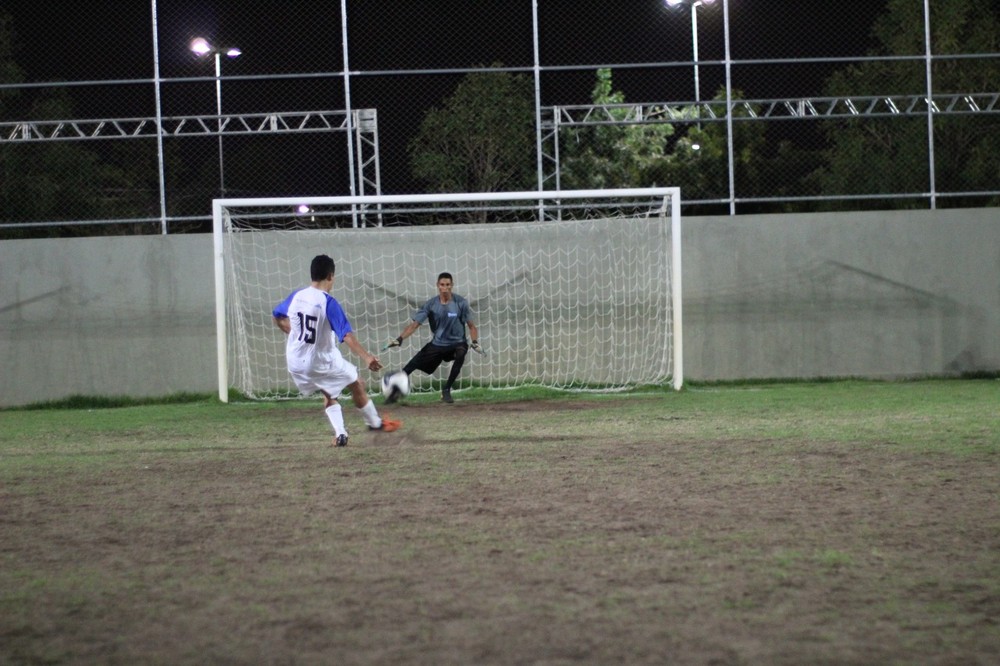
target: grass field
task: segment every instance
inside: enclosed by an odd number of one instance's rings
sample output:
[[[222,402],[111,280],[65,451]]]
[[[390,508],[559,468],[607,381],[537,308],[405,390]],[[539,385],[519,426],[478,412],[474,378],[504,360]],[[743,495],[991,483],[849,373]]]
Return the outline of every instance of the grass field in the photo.
[[[348,403],[344,413],[352,433],[349,447],[334,448],[318,402],[222,405],[209,399],[176,404],[0,411],[0,664],[251,664],[995,664],[1000,653],[1000,380],[889,383],[856,381],[705,387],[627,395],[461,392],[451,407],[421,395],[388,411],[405,422],[400,433],[368,433]]]

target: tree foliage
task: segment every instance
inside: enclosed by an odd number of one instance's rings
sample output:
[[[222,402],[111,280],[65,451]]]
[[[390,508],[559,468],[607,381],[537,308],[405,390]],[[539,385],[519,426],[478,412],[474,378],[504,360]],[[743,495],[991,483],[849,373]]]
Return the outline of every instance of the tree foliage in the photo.
[[[443,104],[428,111],[409,147],[412,174],[433,192],[496,192],[535,189],[536,175],[533,84],[528,76],[489,70],[467,74]]]
[[[814,176],[825,194],[923,193],[930,189],[929,146],[926,117],[862,117],[855,119],[828,122],[824,127],[831,146],[827,154],[827,165]],[[1000,124],[994,115],[934,115],[935,189],[958,192],[995,189],[1000,179]],[[996,0],[936,0],[931,5],[931,45],[934,55],[965,53],[996,53],[1000,48],[1000,22]],[[867,96],[922,95],[926,94],[926,69],[924,59],[907,60],[875,60],[862,62],[835,73],[827,82],[826,93],[830,96]],[[875,23],[872,31],[877,43],[872,56],[921,56],[925,51],[923,4],[910,0],[889,0],[886,12]],[[932,66],[932,85],[935,93],[994,93],[1000,89],[1000,63],[995,59],[940,59]],[[916,199],[908,205],[924,207]]]
[[[729,195],[729,140],[727,124],[716,120],[698,122],[697,109],[693,107],[664,107],[648,109],[646,118],[630,118],[631,107],[625,104],[624,93],[613,90],[611,70],[600,68],[592,95],[592,104],[605,108],[601,116],[611,119],[609,123],[570,128],[560,135],[560,186],[564,189],[583,189],[662,186],[679,186],[686,199],[726,199]],[[762,191],[767,185],[762,179],[764,162],[765,128],[762,123],[736,122],[733,126],[735,177],[742,193],[749,195]],[[744,107],[736,107],[733,116],[742,117],[749,113]],[[717,93],[715,100],[725,100],[725,89]],[[743,96],[737,89],[733,97]]]
[[[629,109],[624,106],[625,98],[622,92],[613,90],[611,69],[597,69],[596,82],[591,95],[592,104],[604,107],[603,114],[613,123],[570,128],[560,140],[560,189],[594,189],[649,186],[655,184],[656,172],[666,164],[669,142],[675,131],[672,124],[665,122],[642,124],[628,122]]]
[[[33,140],[29,141],[10,141],[0,144],[0,236],[7,238],[44,235],[88,235],[96,233],[134,233],[137,229],[133,225],[70,226],[32,229],[3,227],[4,223],[105,221],[158,215],[158,189],[155,153],[138,141],[111,142],[102,147],[66,141]],[[65,89],[49,88],[30,93],[13,88],[0,91],[0,119],[22,121],[68,120],[74,118],[73,101]],[[19,83],[25,80],[24,72],[15,60],[18,50],[14,28],[8,14],[0,11],[0,83]]]
[[[684,135],[675,142],[669,155],[650,175],[664,185],[679,186],[685,199],[726,199],[729,195],[729,140],[727,123],[718,121],[688,124]],[[734,121],[733,125],[734,181],[743,196],[759,194],[768,184],[762,181],[766,127],[762,123]],[[734,119],[745,117],[751,112],[742,106],[733,108]],[[719,89],[714,100],[725,100],[725,89]],[[733,90],[733,98],[744,96],[740,90]],[[690,115],[694,118],[694,108]]]

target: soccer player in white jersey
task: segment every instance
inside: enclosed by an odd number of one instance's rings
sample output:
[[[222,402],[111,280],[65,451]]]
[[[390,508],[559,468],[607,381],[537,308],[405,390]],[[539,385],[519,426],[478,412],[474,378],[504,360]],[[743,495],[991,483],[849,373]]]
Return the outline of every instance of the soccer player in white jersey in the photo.
[[[483,354],[478,341],[478,331],[474,321],[474,316],[467,300],[453,291],[453,276],[445,271],[438,275],[437,284],[438,295],[430,299],[412,315],[412,319],[399,336],[388,343],[387,348],[399,346],[403,340],[415,332],[424,321],[429,322],[433,337],[402,369],[408,375],[418,369],[430,376],[444,361],[452,361],[452,366],[442,391],[442,401],[453,404],[451,390],[460,373],[470,346],[466,338],[466,325],[471,336],[471,348]],[[389,395],[386,402],[393,402],[399,396]]]
[[[293,292],[274,308],[272,314],[274,322],[287,336],[286,349],[287,368],[296,385],[304,396],[320,391],[324,396],[324,410],[334,432],[334,445],[347,446],[348,435],[338,398],[345,388],[349,390],[353,401],[370,430],[395,431],[402,425],[400,421],[380,417],[375,405],[368,397],[357,367],[344,359],[337,345],[342,341],[360,358],[369,370],[378,371],[383,367],[379,359],[368,352],[355,336],[350,323],[341,305],[330,294],[335,278],[335,263],[328,255],[317,255],[310,264],[311,284]]]

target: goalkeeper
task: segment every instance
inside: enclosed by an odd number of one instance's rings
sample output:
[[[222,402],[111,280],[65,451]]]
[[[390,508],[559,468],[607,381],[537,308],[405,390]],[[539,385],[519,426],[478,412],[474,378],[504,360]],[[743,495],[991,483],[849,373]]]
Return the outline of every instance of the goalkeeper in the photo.
[[[453,276],[447,272],[442,272],[437,279],[438,295],[430,299],[412,315],[412,319],[399,336],[388,343],[386,348],[397,347],[427,320],[433,335],[432,340],[423,346],[402,369],[408,376],[416,369],[430,375],[444,362],[451,361],[452,365],[442,391],[442,402],[453,403],[451,390],[458,378],[470,346],[466,338],[466,325],[471,336],[471,348],[480,353],[484,353],[478,341],[478,331],[474,321],[474,315],[466,299],[453,292]],[[394,402],[397,396],[391,395],[386,402]]]
[[[340,304],[330,294],[335,278],[335,263],[328,255],[318,255],[312,260],[310,268],[311,284],[294,291],[272,310],[273,322],[287,335],[286,346],[287,369],[299,390],[306,396],[319,391],[324,397],[324,411],[334,431],[334,445],[345,446],[348,441],[348,435],[338,398],[345,389],[349,391],[353,402],[369,429],[392,432],[401,427],[401,422],[380,416],[373,402],[369,400],[357,367],[344,358],[337,346],[337,342],[343,342],[362,359],[365,367],[372,371],[379,371],[383,366],[377,357],[369,353],[355,336],[350,323]]]

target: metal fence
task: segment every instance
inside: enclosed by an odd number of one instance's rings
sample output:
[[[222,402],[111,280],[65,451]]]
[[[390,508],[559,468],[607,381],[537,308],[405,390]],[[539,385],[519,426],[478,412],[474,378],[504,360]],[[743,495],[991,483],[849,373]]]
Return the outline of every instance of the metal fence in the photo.
[[[339,3],[153,0],[148,4],[92,1],[78,5],[10,0],[0,10],[0,219],[2,237],[73,233],[170,233],[207,230],[211,198],[651,186],[681,186],[685,214],[994,206],[1000,201],[1000,4],[995,0],[877,0],[831,3],[751,2],[747,0],[635,0],[614,3],[559,0],[343,0]],[[204,39],[201,55],[190,48],[197,37]]]

